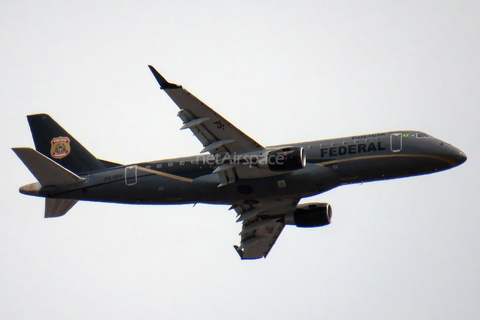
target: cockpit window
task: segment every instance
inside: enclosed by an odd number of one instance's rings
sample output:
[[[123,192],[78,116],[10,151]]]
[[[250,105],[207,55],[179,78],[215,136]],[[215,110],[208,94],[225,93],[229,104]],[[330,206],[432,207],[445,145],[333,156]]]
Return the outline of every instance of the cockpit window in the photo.
[[[417,134],[417,138],[427,138],[430,137],[426,134],[422,132],[418,132]]]

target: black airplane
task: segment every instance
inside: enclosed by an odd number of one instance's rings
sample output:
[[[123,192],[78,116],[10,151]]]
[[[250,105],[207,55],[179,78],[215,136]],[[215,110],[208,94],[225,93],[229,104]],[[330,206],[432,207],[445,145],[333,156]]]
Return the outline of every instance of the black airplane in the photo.
[[[466,162],[466,155],[454,146],[419,131],[395,131],[265,147],[251,138],[179,85],[167,82],[153,67],[149,66],[160,86],[180,108],[178,115],[183,122],[181,129],[190,129],[204,147],[200,155],[125,165],[98,159],[94,156],[47,114],[28,115],[28,119],[36,150],[29,148],[12,148],[38,181],[21,187],[20,193],[46,198],[45,217],[58,217],[63,215],[80,200],[136,204],[182,204],[201,203],[230,205],[237,213],[237,221],[242,223],[241,240],[239,245],[234,247],[242,259],[254,259],[266,257],[286,224],[301,227],[316,227],[328,225],[332,217],[332,209],[328,203],[299,203],[300,199],[322,193],[342,185],[399,178],[432,173],[452,168]]]

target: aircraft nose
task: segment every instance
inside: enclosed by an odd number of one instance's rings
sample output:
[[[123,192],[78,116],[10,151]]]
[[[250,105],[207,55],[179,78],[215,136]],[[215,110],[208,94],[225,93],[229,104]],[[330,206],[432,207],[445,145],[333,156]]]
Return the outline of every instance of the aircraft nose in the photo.
[[[452,146],[451,147],[447,156],[453,168],[454,167],[458,166],[464,163],[467,159],[467,158],[466,154],[462,151]]]
[[[452,154],[451,155],[452,159],[456,162],[456,166],[463,164],[467,159],[467,157],[465,153],[463,151],[459,150],[456,153]]]

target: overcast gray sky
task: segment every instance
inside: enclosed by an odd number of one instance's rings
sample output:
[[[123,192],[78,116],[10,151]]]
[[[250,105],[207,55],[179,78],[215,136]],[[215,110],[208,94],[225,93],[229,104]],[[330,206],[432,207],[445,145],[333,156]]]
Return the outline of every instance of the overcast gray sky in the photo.
[[[480,313],[480,223],[478,199],[480,165],[478,145],[480,111],[480,1],[176,1],[1,1],[0,6],[0,76],[2,204],[0,223],[0,319],[246,319],[476,319]],[[468,155],[468,161],[458,168],[428,176],[342,187],[304,201],[330,202],[335,212],[332,225],[314,229],[287,227],[266,260],[241,261],[231,245],[238,243],[240,226],[227,206],[137,206],[80,202],[63,218],[43,219],[44,199],[19,195],[18,187],[35,179],[10,149],[14,146],[33,146],[25,114],[48,112],[97,157],[123,163],[128,163],[195,154],[201,150],[201,145],[188,131],[179,131],[178,109],[159,88],[146,65],[152,64],[170,81],[182,85],[263,145],[269,145],[395,130],[418,129],[456,145]]]

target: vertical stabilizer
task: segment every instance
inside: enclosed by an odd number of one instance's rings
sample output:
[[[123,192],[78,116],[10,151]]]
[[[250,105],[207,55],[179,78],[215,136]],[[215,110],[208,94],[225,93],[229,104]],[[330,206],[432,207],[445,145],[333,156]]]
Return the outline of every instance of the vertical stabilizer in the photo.
[[[37,151],[64,167],[77,174],[85,173],[103,169],[104,165],[75,139],[75,138],[64,129],[47,114],[37,114],[27,116],[35,146]]]

